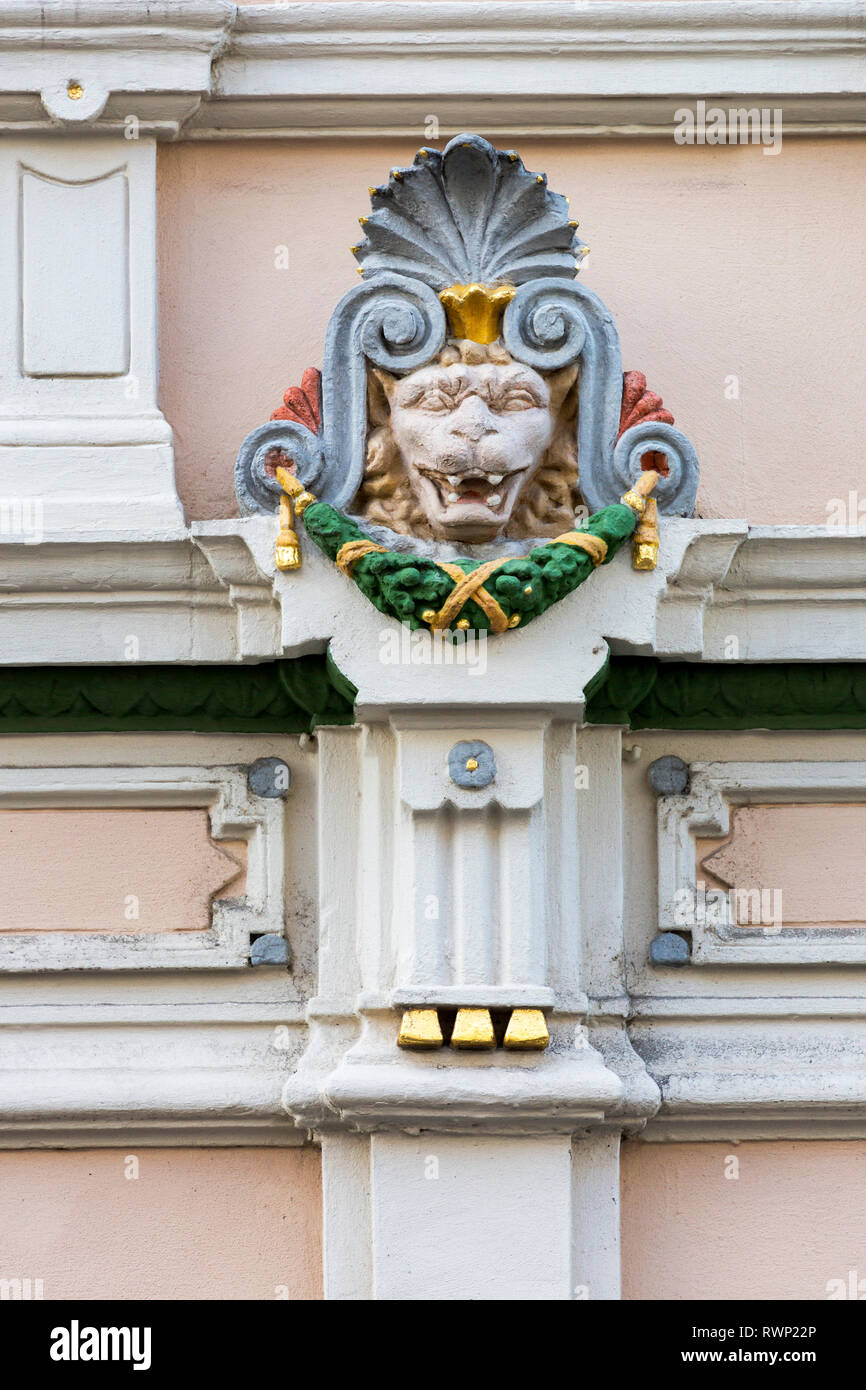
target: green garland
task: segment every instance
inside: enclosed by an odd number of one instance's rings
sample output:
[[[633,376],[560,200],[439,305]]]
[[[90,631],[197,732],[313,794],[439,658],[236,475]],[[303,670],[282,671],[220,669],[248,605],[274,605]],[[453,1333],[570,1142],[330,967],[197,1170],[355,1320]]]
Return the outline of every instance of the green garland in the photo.
[[[525,555],[506,560],[485,582],[485,588],[502,609],[512,626],[524,626],[583,583],[596,567],[587,551],[566,543],[551,541],[540,544]],[[381,612],[417,629],[430,626],[429,613],[440,610],[455,586],[455,580],[432,559],[388,550],[367,552],[354,562],[350,573],[360,590]],[[303,526],[316,545],[334,562],[345,543],[370,540],[355,522],[327,503],[309,502],[302,514]],[[606,542],[608,551],[602,563],[608,563],[634,531],[639,518],[630,506],[620,503],[609,506],[589,517],[581,530]],[[459,620],[473,629],[491,630],[491,622],[481,606],[471,597],[447,627],[455,628]],[[480,562],[460,558],[452,564],[467,574],[479,568]]]

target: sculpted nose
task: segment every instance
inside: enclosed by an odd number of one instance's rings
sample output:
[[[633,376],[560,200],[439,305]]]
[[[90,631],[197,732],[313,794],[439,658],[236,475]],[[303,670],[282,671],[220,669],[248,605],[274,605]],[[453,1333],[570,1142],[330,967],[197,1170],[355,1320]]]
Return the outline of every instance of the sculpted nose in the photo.
[[[496,423],[486,405],[477,397],[467,397],[452,417],[451,428],[452,433],[471,442],[477,442],[486,435],[497,431]]]

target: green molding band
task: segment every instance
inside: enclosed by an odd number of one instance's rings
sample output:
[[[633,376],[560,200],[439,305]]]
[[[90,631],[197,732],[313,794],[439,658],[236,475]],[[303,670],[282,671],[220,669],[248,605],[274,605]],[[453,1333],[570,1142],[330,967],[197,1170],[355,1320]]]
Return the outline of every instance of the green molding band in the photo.
[[[325,654],[251,665],[0,667],[0,733],[180,731],[244,733],[309,733],[321,724],[344,725],[353,723],[355,689]],[[632,729],[748,730],[753,729],[866,729],[866,663],[699,664],[613,656],[588,693],[586,724],[620,724]]]
[[[279,733],[311,732],[318,724],[352,724],[355,690],[325,655],[315,655],[255,665],[142,665],[0,668],[0,733],[123,731],[171,731]]]
[[[621,724],[633,729],[749,730],[754,729],[866,729],[866,663],[756,663],[752,664],[664,662],[654,658],[613,657],[588,694],[585,721],[594,724]]]

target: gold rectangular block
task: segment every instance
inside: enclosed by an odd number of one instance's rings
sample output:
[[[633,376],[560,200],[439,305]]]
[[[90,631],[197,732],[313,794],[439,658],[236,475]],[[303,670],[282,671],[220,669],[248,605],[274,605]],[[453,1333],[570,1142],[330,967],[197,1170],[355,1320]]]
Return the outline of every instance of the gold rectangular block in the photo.
[[[495,1047],[495,1035],[489,1008],[462,1008],[458,1010],[451,1038],[451,1046],[460,1049],[491,1049]]]
[[[541,1010],[532,1008],[518,1008],[513,1010],[504,1037],[504,1048],[514,1050],[542,1050],[549,1045],[549,1033],[544,1014]]]
[[[443,1037],[436,1008],[408,1010],[403,1013],[398,1039],[398,1046],[406,1048],[437,1048],[443,1045]]]

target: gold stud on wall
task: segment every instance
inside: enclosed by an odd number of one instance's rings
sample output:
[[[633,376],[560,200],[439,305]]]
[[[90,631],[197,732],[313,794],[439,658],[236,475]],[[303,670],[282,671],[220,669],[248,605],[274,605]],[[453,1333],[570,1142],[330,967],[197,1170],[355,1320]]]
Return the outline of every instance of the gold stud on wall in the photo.
[[[449,1045],[457,1050],[492,1051],[499,1045],[510,1051],[536,1051],[545,1049],[550,1041],[545,1015],[541,1009],[525,1008],[493,1011],[480,1007],[463,1007],[456,1010],[456,1016],[448,1008],[441,1011],[436,1008],[420,1008],[403,1011],[397,1042],[401,1048],[414,1050],[437,1049]]]

